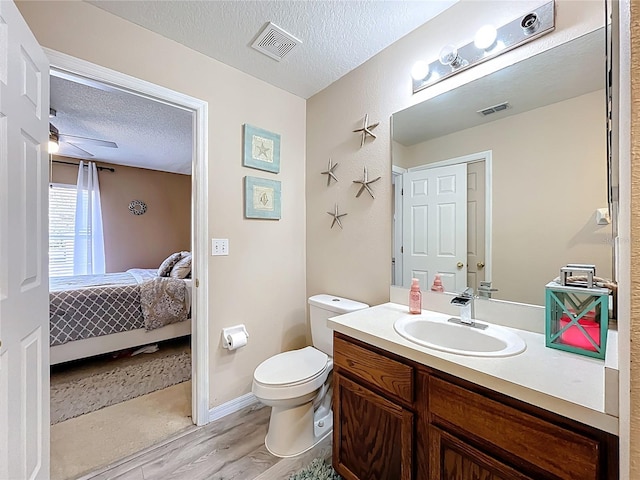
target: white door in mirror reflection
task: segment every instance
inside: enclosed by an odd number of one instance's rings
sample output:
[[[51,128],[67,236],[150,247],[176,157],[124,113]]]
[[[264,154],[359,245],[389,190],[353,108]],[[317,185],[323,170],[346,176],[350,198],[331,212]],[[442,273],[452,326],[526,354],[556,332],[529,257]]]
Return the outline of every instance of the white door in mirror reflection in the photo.
[[[429,289],[435,274],[440,274],[445,291],[463,291],[467,284],[467,168],[466,163],[448,166],[411,171],[403,174],[403,285],[408,288],[412,278],[418,278],[423,290]]]
[[[467,162],[467,278],[467,286],[472,287],[474,292],[478,292],[479,283],[485,280],[486,227],[486,174],[484,161]]]

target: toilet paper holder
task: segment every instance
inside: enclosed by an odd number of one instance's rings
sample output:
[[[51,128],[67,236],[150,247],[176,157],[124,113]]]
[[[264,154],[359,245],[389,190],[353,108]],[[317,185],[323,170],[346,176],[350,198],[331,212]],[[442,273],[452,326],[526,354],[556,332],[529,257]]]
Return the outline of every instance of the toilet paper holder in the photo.
[[[231,345],[229,339],[229,337],[235,334],[241,333],[248,339],[249,335],[244,324],[239,324],[241,325],[237,325],[230,327],[224,328],[222,329],[223,343],[224,348],[230,349]]]

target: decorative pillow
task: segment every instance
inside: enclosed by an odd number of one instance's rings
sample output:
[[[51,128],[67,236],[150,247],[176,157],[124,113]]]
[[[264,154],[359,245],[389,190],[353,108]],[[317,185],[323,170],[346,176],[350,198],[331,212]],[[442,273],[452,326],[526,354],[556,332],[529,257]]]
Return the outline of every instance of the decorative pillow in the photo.
[[[169,276],[174,278],[183,279],[187,277],[191,272],[192,261],[192,257],[191,253],[187,253],[187,255],[181,258],[173,267],[171,271]]]
[[[172,269],[177,262],[181,260],[182,256],[182,252],[177,252],[172,254],[164,260],[158,269],[158,276],[163,277],[168,277],[172,270]]]

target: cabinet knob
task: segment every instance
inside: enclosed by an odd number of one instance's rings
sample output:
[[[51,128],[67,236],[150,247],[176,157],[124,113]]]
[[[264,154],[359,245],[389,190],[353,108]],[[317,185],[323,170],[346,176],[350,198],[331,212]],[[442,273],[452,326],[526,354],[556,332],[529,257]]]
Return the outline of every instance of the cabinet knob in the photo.
[[[480,269],[484,268],[485,264],[482,262],[478,262],[477,264],[477,268]]]
[[[458,262],[457,264],[457,268],[463,268],[464,266],[463,262]]]

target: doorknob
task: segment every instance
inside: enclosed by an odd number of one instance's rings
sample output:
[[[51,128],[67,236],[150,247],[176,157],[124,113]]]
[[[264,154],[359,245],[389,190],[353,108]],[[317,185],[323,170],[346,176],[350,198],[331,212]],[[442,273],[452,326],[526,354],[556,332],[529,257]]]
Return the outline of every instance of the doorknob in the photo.
[[[457,265],[458,268],[463,268],[464,266],[465,265],[461,262],[458,262]]]
[[[478,262],[477,264],[477,268],[480,269],[484,268],[485,264],[482,262]]]

